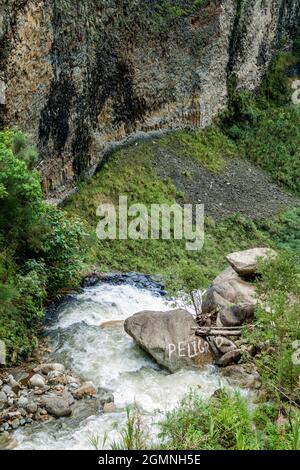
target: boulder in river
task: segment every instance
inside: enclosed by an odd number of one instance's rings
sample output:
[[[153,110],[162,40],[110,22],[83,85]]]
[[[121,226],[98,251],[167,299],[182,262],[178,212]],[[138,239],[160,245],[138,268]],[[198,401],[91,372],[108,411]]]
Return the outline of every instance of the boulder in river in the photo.
[[[195,330],[198,326],[195,320],[191,314],[185,310],[181,309],[163,312],[153,311],[146,311],[135,314],[127,319],[124,326],[126,332],[136,341],[139,346],[154,358],[156,362],[170,371],[174,372],[186,367],[196,367],[200,368],[213,363],[213,358],[208,344],[205,340],[195,337]]]
[[[272,257],[276,256],[276,252],[269,248],[256,248],[238,252],[232,253],[227,256],[226,259],[232,267],[239,275],[244,276],[250,276],[256,274],[258,269],[258,260],[261,258],[265,260]]]
[[[61,396],[47,396],[43,398],[43,405],[46,409],[49,414],[58,418],[63,417],[67,417],[71,415],[72,411],[71,405],[73,401],[72,396],[66,393]]]

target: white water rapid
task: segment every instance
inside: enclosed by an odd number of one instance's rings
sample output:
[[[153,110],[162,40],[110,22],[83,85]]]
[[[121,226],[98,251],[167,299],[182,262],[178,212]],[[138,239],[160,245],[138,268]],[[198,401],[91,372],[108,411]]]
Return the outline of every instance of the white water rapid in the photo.
[[[160,415],[156,411],[164,412],[175,407],[181,398],[192,388],[196,388],[205,400],[220,386],[219,378],[212,368],[203,372],[187,370],[172,374],[159,368],[147,355],[140,350],[125,332],[122,325],[102,329],[99,325],[107,321],[122,320],[141,310],[169,310],[171,305],[163,297],[150,290],[143,289],[129,283],[114,285],[107,283],[102,283],[96,286],[85,289],[82,293],[60,306],[56,322],[49,327],[49,340],[55,352],[51,355],[51,359],[63,362],[76,373],[87,380],[91,380],[98,387],[104,387],[113,391],[116,408],[115,412],[94,415],[82,420],[63,419],[56,422],[19,429],[15,434],[18,444],[18,449],[92,449],[91,437],[97,435],[100,448],[110,448],[112,442],[119,439],[119,433],[126,421],[126,406],[136,403],[142,411],[142,417],[154,441]]]

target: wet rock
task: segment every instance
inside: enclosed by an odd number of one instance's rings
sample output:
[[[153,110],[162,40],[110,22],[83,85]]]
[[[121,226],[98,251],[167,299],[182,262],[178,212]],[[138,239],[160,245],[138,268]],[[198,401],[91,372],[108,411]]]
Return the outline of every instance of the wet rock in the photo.
[[[88,275],[87,275],[82,282],[81,285],[83,288],[87,288],[92,287],[99,283],[101,276],[97,273],[92,273]]]
[[[162,365],[172,372],[179,370],[186,367],[195,367],[202,368],[208,364],[212,364],[213,358],[208,343],[201,339],[196,338],[194,329],[198,326],[192,315],[185,310],[180,309],[164,312],[158,312],[148,311],[137,313],[126,320],[124,327],[126,332],[136,341],[138,345],[154,358],[158,364]]]
[[[70,401],[69,396],[65,395],[60,397],[56,396],[49,396],[44,398],[43,403],[44,406],[48,413],[58,418],[63,417],[67,417],[71,415],[72,414],[72,410],[70,405]]]
[[[113,392],[107,389],[103,388],[99,388],[98,391],[98,399],[101,404],[101,405],[103,408],[105,404],[112,403],[114,402],[114,397]]]
[[[103,409],[104,413],[114,413],[116,411],[116,407],[114,403],[105,403]]]
[[[82,399],[82,398],[90,396],[91,397],[96,397],[97,393],[97,389],[96,388],[92,382],[85,382],[85,383],[81,385],[78,389],[75,390],[73,394],[76,399]]]
[[[35,374],[30,378],[29,383],[30,387],[34,388],[36,387],[40,388],[44,388],[46,384],[45,379],[39,374]]]
[[[122,320],[114,320],[116,321],[111,321],[105,322],[101,324],[100,323],[100,328],[103,329],[113,328],[124,327],[124,321]]]
[[[222,366],[220,367],[225,367],[231,364],[236,363],[241,359],[241,351],[237,349],[233,350],[232,350],[226,353],[217,361],[217,365]]]
[[[255,248],[253,249],[247,250],[230,254],[226,258],[226,259],[232,267],[238,274],[242,276],[246,276],[253,275],[257,273],[258,265],[258,260],[261,258],[265,260],[276,256],[276,252],[274,250],[267,248]]]
[[[67,375],[66,378],[66,384],[68,384],[73,387],[74,387],[74,386],[78,388],[78,386],[80,382],[81,381],[77,378],[70,375]]]
[[[254,366],[247,364],[241,365],[232,365],[225,367],[220,370],[220,375],[228,380],[232,385],[236,385],[242,388],[257,389],[261,388],[261,380],[260,376]]]
[[[91,398],[85,398],[87,399],[77,400],[72,408],[72,417],[69,419],[68,424],[71,427],[78,427],[78,425],[81,425],[83,420],[96,415],[102,411],[103,407],[100,402],[97,398],[89,399]]]

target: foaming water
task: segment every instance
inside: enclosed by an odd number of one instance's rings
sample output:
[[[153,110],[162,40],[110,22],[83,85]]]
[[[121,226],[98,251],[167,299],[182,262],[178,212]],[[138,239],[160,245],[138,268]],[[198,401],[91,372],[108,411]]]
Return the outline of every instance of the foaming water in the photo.
[[[70,420],[62,420],[19,430],[14,434],[19,443],[18,449],[92,449],[91,437],[97,435],[100,443],[105,448],[110,448],[111,443],[118,438],[120,429],[126,422],[126,405],[137,404],[142,412],[143,418],[151,435],[155,436],[157,422],[161,414],[175,407],[184,395],[191,389],[196,388],[205,400],[220,386],[219,378],[212,368],[202,372],[190,370],[183,370],[171,375],[157,366],[133,341],[125,332],[121,321],[139,311],[146,310],[168,310],[175,305],[152,292],[129,284],[117,285],[102,283],[83,292],[59,308],[57,322],[49,328],[49,340],[55,350],[50,360],[62,361],[84,379],[93,381],[96,386],[110,389],[114,393],[116,412],[108,414],[98,414],[75,424]],[[118,321],[117,324],[106,327],[100,327],[104,322]]]

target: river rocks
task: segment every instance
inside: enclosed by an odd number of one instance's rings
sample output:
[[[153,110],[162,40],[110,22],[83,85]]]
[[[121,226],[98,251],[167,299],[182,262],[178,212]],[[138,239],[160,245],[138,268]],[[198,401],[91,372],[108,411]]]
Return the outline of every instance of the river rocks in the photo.
[[[12,375],[9,375],[8,380],[9,378],[9,385],[12,389],[14,393],[18,393],[18,391],[19,391],[21,387],[19,383],[16,381]]]
[[[81,399],[85,397],[96,397],[97,393],[97,390],[92,382],[85,382],[83,385],[74,391],[74,397],[77,399]]]
[[[116,407],[114,403],[105,403],[103,409],[104,413],[114,413],[116,411]]]
[[[236,349],[229,351],[222,356],[217,362],[217,365],[224,367],[231,365],[229,364],[237,363],[241,358],[241,351],[237,349]]]
[[[37,387],[38,388],[44,388],[46,384],[45,380],[40,374],[36,374],[32,376],[29,381],[29,385],[33,388]]]
[[[138,313],[127,319],[124,326],[126,332],[136,341],[138,345],[154,358],[156,362],[173,372],[185,367],[197,367],[201,368],[213,362],[213,360],[208,343],[201,339],[196,339],[194,329],[198,326],[192,315],[185,310],[180,309],[164,312],[160,312],[146,311]]]
[[[47,376],[48,383],[52,385],[59,384],[65,384],[67,379],[64,373],[56,370],[49,372]]]
[[[257,390],[261,388],[261,380],[260,376],[254,366],[250,364],[243,364],[241,365],[232,365],[225,367],[220,370],[220,375],[228,380],[230,384],[244,388],[256,389]]]
[[[221,336],[219,336],[214,339],[214,343],[219,352],[224,355],[225,354],[229,352],[233,351],[237,349],[237,347],[235,343],[229,339]]]
[[[54,416],[58,418],[63,417],[67,417],[71,415],[72,413],[71,402],[70,404],[71,399],[69,395],[65,395],[61,397],[55,396],[44,397],[43,402],[43,406],[46,408],[47,412]]]
[[[37,372],[41,371],[42,373],[46,375],[50,372],[56,371],[59,372],[64,372],[65,370],[65,368],[63,364],[55,363],[51,363],[47,364],[42,364],[34,370]]]
[[[208,289],[203,298],[202,309],[202,313],[212,315],[217,314],[217,326],[237,326],[241,325],[246,321],[253,320],[257,301],[255,295],[255,286],[240,278],[238,274],[231,268],[228,268],[218,276],[213,282],[212,286]]]
[[[247,250],[230,254],[226,257],[226,259],[232,267],[239,275],[244,276],[249,276],[253,275],[257,273],[258,265],[258,260],[261,258],[265,260],[272,257],[276,256],[276,252],[274,250],[267,248],[256,248]]]
[[[10,430],[15,430],[20,426],[29,425],[35,422],[43,423],[59,418],[71,416],[73,409],[79,409],[75,405],[75,394],[77,399],[81,398],[80,402],[76,400],[76,403],[81,403],[81,408],[80,415],[88,416],[98,413],[106,403],[113,403],[113,395],[108,391],[104,389],[99,389],[99,397],[95,386],[90,382],[84,382],[65,368],[62,364],[52,363],[43,363],[36,367],[32,370],[28,368],[22,370],[22,367],[12,369],[12,374],[0,370],[0,378],[1,382],[0,391],[0,434]],[[20,382],[15,379],[20,377]]]
[[[2,411],[5,407],[6,409],[7,403],[7,396],[5,392],[4,391],[0,391],[0,411]]]
[[[33,402],[29,403],[25,406],[26,410],[29,414],[33,414],[37,412],[38,408],[38,407],[37,403]]]
[[[104,407],[105,404],[112,403],[114,402],[114,397],[113,392],[105,388],[101,388],[99,389],[98,390],[98,399],[102,407]]]

